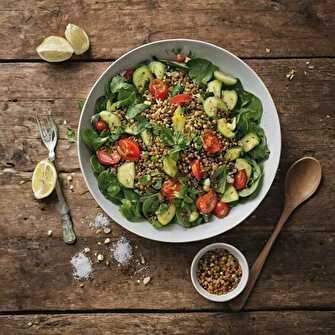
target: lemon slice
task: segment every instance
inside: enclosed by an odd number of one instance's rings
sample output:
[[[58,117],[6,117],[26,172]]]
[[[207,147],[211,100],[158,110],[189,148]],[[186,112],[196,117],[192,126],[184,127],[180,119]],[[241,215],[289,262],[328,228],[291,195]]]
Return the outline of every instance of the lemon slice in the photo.
[[[37,54],[44,60],[51,62],[61,62],[71,58],[73,53],[73,49],[71,45],[65,38],[57,36],[50,36],[45,38],[41,44],[36,48]]]
[[[85,31],[81,28],[71,23],[67,25],[65,32],[65,36],[66,38],[70,43],[76,55],[80,55],[82,54],[88,50],[90,45],[88,36]]]
[[[53,164],[48,160],[46,159],[39,162],[36,166],[33,174],[32,181],[32,188],[34,195],[36,199],[41,199],[46,197],[51,194],[54,189],[56,184],[57,174],[56,170]]]

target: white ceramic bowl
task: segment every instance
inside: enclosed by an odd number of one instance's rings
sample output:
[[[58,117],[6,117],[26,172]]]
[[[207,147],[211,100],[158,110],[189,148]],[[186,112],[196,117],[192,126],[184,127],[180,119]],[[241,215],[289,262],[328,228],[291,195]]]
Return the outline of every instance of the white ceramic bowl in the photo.
[[[279,120],[276,109],[270,94],[262,81],[248,65],[228,51],[215,45],[200,41],[184,39],[172,39],[159,41],[147,44],[134,49],[125,54],[112,64],[106,70],[98,79],[90,91],[80,116],[78,135],[83,127],[91,127],[90,118],[93,114],[97,98],[104,94],[104,87],[112,76],[136,65],[155,56],[173,59],[176,55],[171,51],[180,48],[182,53],[186,54],[190,51],[198,57],[206,58],[225,71],[241,79],[243,86],[261,99],[264,111],[261,124],[265,131],[271,153],[269,159],[264,162],[264,174],[263,183],[257,197],[237,206],[231,210],[230,214],[224,219],[213,218],[211,222],[189,229],[175,224],[169,225],[160,230],[156,229],[146,221],[134,223],[130,222],[123,217],[116,206],[104,197],[99,190],[96,179],[90,167],[89,159],[91,154],[86,146],[78,136],[78,153],[81,170],[90,192],[99,205],[109,216],[126,229],[140,236],[154,240],[166,242],[187,242],[196,241],[212,237],[225,232],[236,226],[249,216],[261,202],[267,193],[274,179],[279,163],[281,148],[281,136]]]
[[[246,285],[249,277],[249,269],[248,264],[243,254],[235,247],[231,245],[224,243],[215,243],[207,246],[203,248],[197,253],[192,262],[191,267],[191,279],[194,286],[198,293],[207,299],[212,301],[219,302],[225,302],[233,299],[239,295],[242,292]],[[197,278],[197,274],[198,263],[201,257],[207,252],[216,249],[225,249],[235,257],[238,261],[242,269],[242,276],[237,286],[231,291],[225,294],[221,295],[216,295],[210,293],[201,286]]]

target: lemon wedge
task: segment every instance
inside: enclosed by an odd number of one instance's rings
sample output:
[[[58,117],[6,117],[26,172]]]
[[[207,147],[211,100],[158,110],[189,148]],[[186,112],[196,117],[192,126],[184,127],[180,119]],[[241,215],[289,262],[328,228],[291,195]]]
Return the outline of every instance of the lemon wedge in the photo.
[[[90,44],[88,36],[84,30],[78,26],[70,23],[66,26],[65,35],[66,39],[68,40],[74,50],[75,55],[80,55],[87,51],[89,48]]]
[[[57,36],[50,36],[45,38],[41,44],[36,48],[38,55],[44,60],[51,62],[61,62],[71,58],[74,50],[69,42],[65,38]]]
[[[41,199],[46,197],[50,195],[54,189],[56,184],[57,177],[57,173],[53,163],[46,159],[39,162],[36,166],[33,174],[32,181],[32,187],[33,193],[36,199]]]

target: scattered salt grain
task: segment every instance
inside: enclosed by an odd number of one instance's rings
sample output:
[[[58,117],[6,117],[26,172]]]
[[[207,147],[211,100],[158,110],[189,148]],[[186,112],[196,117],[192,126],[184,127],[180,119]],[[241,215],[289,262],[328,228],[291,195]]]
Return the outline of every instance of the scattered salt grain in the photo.
[[[30,327],[34,324],[32,323],[31,321],[27,323],[27,326]]]
[[[47,236],[48,235],[50,237],[51,237],[53,232],[51,231],[53,230],[48,230]]]
[[[70,261],[73,267],[73,275],[75,279],[79,280],[83,279],[87,279],[92,272],[92,263],[90,259],[82,252],[78,253],[72,257],[71,261]]]
[[[119,264],[124,266],[128,264],[131,259],[133,255],[132,245],[131,244],[129,240],[125,237],[120,237],[117,241],[113,243],[111,250],[113,258],[119,263]]]
[[[102,262],[104,260],[104,256],[102,254],[98,254],[97,258],[98,262]]]
[[[69,181],[69,182],[73,180],[73,178],[70,174],[68,177],[67,175],[67,181]]]
[[[286,78],[287,78],[291,81],[295,76],[296,71],[293,69],[292,69],[286,74]]]
[[[149,284],[150,280],[151,282],[151,277],[147,276],[149,277],[145,277],[143,280],[143,284],[145,285]]]
[[[106,238],[104,241],[104,244],[109,244],[111,242],[110,238]]]
[[[310,65],[309,64],[308,69],[314,69],[314,65]]]
[[[269,48],[265,48],[266,53],[270,53],[271,51],[271,49]]]
[[[71,184],[69,188],[72,192],[74,190],[74,186],[72,185]]]
[[[90,252],[90,248],[86,247],[84,249],[84,253],[86,253],[86,254]]]
[[[63,123],[65,125],[67,125],[67,120],[64,120]]]
[[[111,224],[111,222],[109,218],[103,213],[99,212],[96,216],[94,223],[94,227],[97,229],[101,229],[108,228]]]

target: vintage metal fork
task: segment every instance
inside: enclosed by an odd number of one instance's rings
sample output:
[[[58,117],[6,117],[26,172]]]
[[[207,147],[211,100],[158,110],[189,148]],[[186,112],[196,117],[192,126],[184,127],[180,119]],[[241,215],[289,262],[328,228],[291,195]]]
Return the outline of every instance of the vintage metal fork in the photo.
[[[61,216],[61,220],[63,225],[63,239],[65,243],[69,244],[73,244],[76,240],[76,236],[74,230],[69,208],[64,198],[62,190],[57,175],[56,188],[55,186],[58,199],[58,203],[56,207]],[[49,116],[45,119],[41,119],[36,115],[36,120],[40,133],[43,142],[47,148],[49,152],[49,159],[54,165],[55,157],[55,149],[57,142],[57,128],[55,123],[51,116]]]

